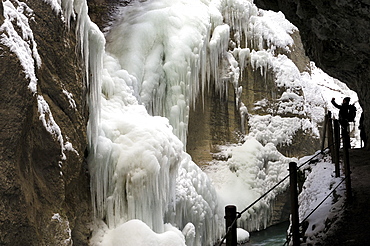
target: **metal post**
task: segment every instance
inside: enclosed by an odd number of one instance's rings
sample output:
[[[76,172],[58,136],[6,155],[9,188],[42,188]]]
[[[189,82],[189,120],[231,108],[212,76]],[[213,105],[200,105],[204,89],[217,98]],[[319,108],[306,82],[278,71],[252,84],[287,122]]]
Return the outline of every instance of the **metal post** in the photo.
[[[233,221],[235,221],[237,217],[237,213],[236,206],[232,205],[229,205],[225,207],[225,211],[226,227],[226,233],[228,233],[226,236],[226,246],[236,246],[237,244],[237,229],[236,222]]]
[[[323,128],[322,141],[321,151],[324,151],[325,141],[326,136],[327,124],[328,118],[328,114],[325,115],[325,116]]]
[[[334,153],[335,169],[335,173],[336,177],[339,177],[340,175],[339,156],[340,142],[340,133],[339,122],[338,120],[334,120]]]
[[[343,134],[343,144],[344,162],[344,166],[346,185],[347,199],[348,201],[352,201],[352,193],[350,172],[349,155],[349,148],[348,144],[349,142],[348,137],[349,139],[349,134]]]
[[[299,223],[298,204],[298,200],[297,179],[297,163],[293,162],[289,162],[290,181],[290,185],[291,213],[292,227],[293,246],[297,246],[300,244],[299,227]]]
[[[333,143],[334,143],[333,138],[333,129],[331,116],[331,112],[329,110],[328,115],[327,127],[328,129],[328,144],[330,151],[330,152],[332,156],[333,157],[334,150],[334,146]],[[331,158],[333,159],[335,158]]]

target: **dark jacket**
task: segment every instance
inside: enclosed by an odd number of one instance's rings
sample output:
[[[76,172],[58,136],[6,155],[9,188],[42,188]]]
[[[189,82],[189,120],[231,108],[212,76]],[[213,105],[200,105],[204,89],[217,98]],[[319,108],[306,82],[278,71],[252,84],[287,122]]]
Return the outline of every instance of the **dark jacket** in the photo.
[[[339,123],[343,126],[344,126],[348,125],[349,111],[349,103],[344,103],[341,105],[339,105],[334,101],[333,100],[331,101],[334,106],[339,109]]]

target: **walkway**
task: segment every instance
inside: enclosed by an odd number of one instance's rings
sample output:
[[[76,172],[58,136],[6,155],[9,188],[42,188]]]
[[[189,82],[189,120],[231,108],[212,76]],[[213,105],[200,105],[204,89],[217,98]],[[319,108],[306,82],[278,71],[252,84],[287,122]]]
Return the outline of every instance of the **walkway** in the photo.
[[[327,239],[325,245],[336,246],[342,245],[345,246],[361,246],[370,245],[370,152],[362,149],[353,149],[349,151],[350,157],[351,174],[353,198],[352,203],[348,204],[340,225],[340,227],[335,234],[335,235]]]

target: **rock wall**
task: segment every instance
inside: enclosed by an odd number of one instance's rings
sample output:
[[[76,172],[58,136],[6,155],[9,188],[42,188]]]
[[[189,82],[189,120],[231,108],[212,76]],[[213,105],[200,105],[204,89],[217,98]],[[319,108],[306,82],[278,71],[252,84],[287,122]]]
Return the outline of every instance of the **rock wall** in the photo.
[[[370,88],[368,85],[370,78],[370,64],[369,60],[370,54],[370,2],[367,0],[360,0],[356,1],[350,0],[332,1],[310,0],[254,0],[255,4],[260,8],[283,12],[288,20],[299,28],[306,53],[310,58],[319,67],[331,76],[337,78],[348,85],[351,89],[357,92],[359,98],[359,102],[364,111],[365,119],[365,124],[367,136],[370,136]]]
[[[220,145],[233,144],[241,142],[244,133],[248,133],[248,122],[246,121],[244,126],[241,125],[240,111],[236,106],[236,99],[234,87],[230,84],[227,91],[224,95],[220,95],[211,88],[204,97],[197,100],[195,107],[190,109],[189,122],[189,128],[187,146],[187,151],[198,165],[202,166],[213,159],[218,157],[217,153]],[[262,76],[259,69],[255,70],[250,64],[245,68],[238,84],[244,88],[240,99],[252,114],[264,115],[269,114],[263,109],[253,110],[256,102],[264,99],[268,99],[269,103],[266,108],[274,110],[273,102],[283,94],[285,88],[278,88],[275,82],[275,77],[272,71],[267,71],[266,76]],[[277,146],[280,152],[287,156],[303,156],[309,153],[313,153],[320,148],[320,140],[300,131],[296,135],[292,145],[286,146]],[[279,51],[290,58],[296,65],[300,72],[307,71],[308,65],[310,61],[304,52],[299,33],[300,32],[296,32],[291,35],[294,40],[294,46],[290,53]],[[283,117],[303,117],[296,115],[280,115]]]
[[[37,78],[37,93],[33,93],[28,87],[30,80],[26,75],[18,57],[9,47],[0,44],[2,54],[0,58],[0,93],[2,97],[0,103],[0,245],[73,245],[87,245],[89,234],[88,224],[91,219],[89,180],[85,158],[86,140],[86,127],[88,116],[88,112],[85,101],[85,85],[83,81],[82,62],[78,52],[73,24],[70,31],[48,4],[41,0],[27,1],[28,7],[35,11],[29,21],[42,63],[40,68],[34,70]],[[59,139],[46,128],[40,118],[39,105],[41,95],[49,106],[51,114],[45,114],[47,122],[52,117],[59,127],[63,140]],[[2,3],[0,3],[0,25],[4,21]],[[16,7],[18,1],[11,1]]]

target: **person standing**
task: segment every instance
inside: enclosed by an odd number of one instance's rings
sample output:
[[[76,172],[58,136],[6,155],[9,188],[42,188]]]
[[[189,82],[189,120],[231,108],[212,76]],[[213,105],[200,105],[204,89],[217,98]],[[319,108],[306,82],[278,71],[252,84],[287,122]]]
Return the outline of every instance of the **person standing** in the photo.
[[[342,130],[342,137],[346,142],[347,146],[350,150],[351,146],[350,147],[349,128],[349,107],[350,97],[345,97],[343,100],[342,104],[340,105],[335,102],[335,98],[331,98],[333,99],[331,101],[334,106],[339,109],[339,122],[341,126]]]
[[[364,122],[364,113],[363,111],[360,118],[359,127],[358,127],[360,130],[361,146],[362,148],[362,141],[364,144],[364,149],[367,145],[367,139],[365,131]]]

